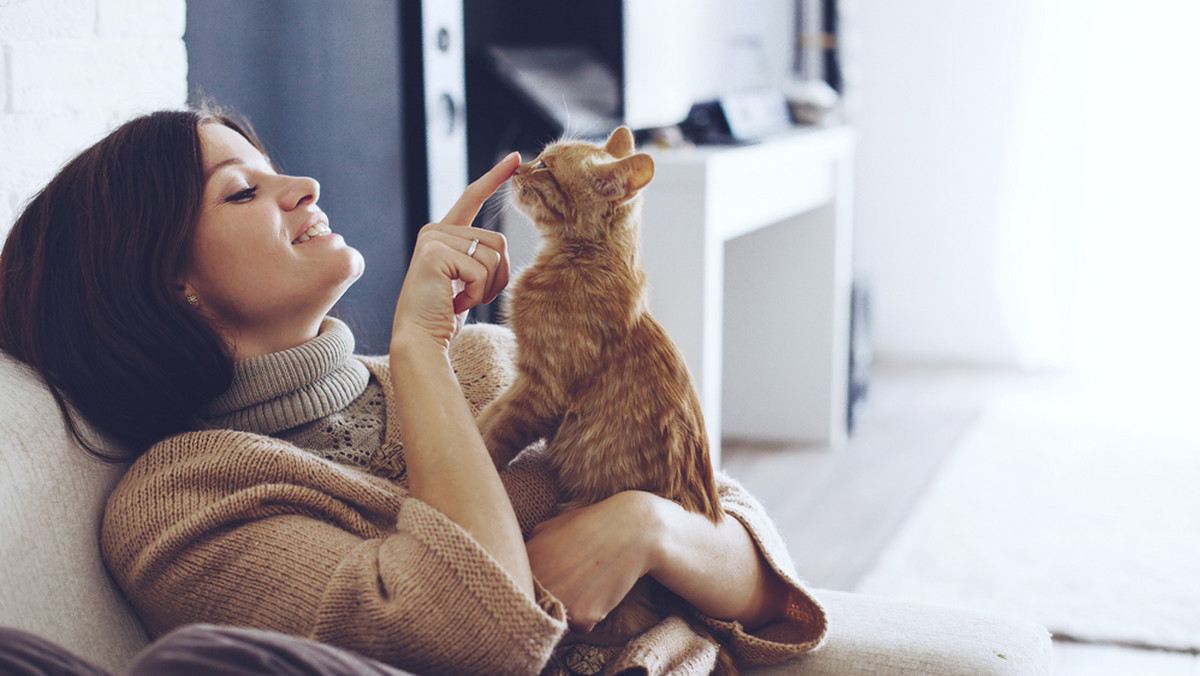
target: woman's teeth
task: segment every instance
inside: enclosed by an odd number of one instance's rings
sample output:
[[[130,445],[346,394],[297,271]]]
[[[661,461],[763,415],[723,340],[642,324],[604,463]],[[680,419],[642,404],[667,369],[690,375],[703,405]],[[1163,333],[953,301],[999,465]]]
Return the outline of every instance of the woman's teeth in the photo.
[[[332,230],[328,224],[322,222],[311,227],[292,242],[295,244],[302,243],[314,237],[332,234]]]

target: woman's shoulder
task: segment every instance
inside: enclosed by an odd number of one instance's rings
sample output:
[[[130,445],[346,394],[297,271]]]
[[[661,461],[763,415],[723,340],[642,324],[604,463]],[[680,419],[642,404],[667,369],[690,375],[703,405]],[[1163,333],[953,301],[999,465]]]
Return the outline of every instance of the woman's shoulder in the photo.
[[[260,486],[287,486],[330,493],[349,492],[391,492],[390,483],[360,471],[328,461],[280,439],[255,433],[226,429],[204,429],[185,432],[156,443],[132,463],[117,483],[107,502],[106,515],[141,511],[151,505],[165,514],[178,509],[187,511]]]
[[[507,327],[491,324],[474,324],[463,327],[450,346],[450,360],[462,388],[476,415],[513,383],[516,377],[516,340],[514,334]]]
[[[138,457],[130,466],[120,483],[137,476],[160,473],[169,470],[208,465],[220,465],[227,469],[230,464],[237,465],[252,464],[257,457],[288,452],[288,444],[278,439],[255,433],[215,427],[192,430],[174,435],[156,443]]]
[[[122,570],[134,561],[137,555],[166,532],[202,513],[215,503],[249,484],[247,469],[263,462],[265,457],[282,451],[259,435],[224,429],[206,429],[181,433],[156,443],[139,456],[127,469],[108,496],[102,518],[101,543],[106,561],[111,569]]]
[[[185,432],[155,444],[130,465],[107,498],[102,524],[103,539],[109,546],[120,540],[136,550],[154,538],[184,524],[197,528],[210,521],[209,527],[235,513],[308,513],[324,504],[353,505],[370,520],[382,523],[392,520],[406,491],[386,480],[348,466],[335,464],[282,440],[263,435],[227,429],[210,429]]]
[[[515,334],[507,326],[490,323],[475,323],[464,326],[458,333],[451,345],[451,351],[460,350],[466,350],[482,347],[486,349],[506,352],[515,351],[516,345]]]

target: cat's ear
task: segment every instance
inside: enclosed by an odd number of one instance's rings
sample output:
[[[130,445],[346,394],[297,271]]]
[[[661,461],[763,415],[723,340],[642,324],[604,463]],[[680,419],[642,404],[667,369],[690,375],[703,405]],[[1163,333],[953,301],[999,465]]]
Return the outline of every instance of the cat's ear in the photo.
[[[648,154],[638,153],[623,159],[618,163],[626,166],[627,176],[626,184],[627,194],[631,195],[645,187],[650,182],[654,175],[654,162]]]
[[[629,199],[648,184],[654,175],[654,163],[650,156],[644,153],[638,153],[612,163],[607,166],[606,174],[611,188],[607,191],[611,197],[615,197],[620,200]]]
[[[614,157],[619,158],[624,158],[632,154],[635,144],[635,140],[632,132],[627,126],[620,126],[611,133],[605,144],[605,150]]]

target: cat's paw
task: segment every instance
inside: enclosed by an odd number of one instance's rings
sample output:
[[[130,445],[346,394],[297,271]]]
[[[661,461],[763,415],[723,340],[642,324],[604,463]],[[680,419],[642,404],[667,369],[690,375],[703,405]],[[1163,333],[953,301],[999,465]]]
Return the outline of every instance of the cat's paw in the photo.
[[[477,422],[478,429],[488,452],[497,468],[501,469],[509,464],[516,455],[498,437],[496,433],[497,428],[494,418],[481,415]]]
[[[501,449],[488,445],[488,451],[497,469],[502,469],[508,466],[516,456],[516,453],[511,452],[506,449]]]

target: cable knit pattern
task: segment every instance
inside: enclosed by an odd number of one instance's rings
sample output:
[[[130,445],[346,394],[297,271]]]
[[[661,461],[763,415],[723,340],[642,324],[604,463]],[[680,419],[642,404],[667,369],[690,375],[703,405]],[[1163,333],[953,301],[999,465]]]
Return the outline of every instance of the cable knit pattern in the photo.
[[[344,409],[330,414],[311,422],[278,432],[273,435],[319,455],[326,459],[359,467],[368,467],[371,459],[380,449],[385,426],[385,395],[382,387],[375,378],[371,378],[364,392]]]
[[[469,392],[468,398],[472,411],[476,415],[515,380],[517,372],[515,359],[516,349],[515,337],[509,329],[492,324],[474,324],[461,334],[460,339],[453,341],[450,348],[450,356],[457,377],[465,392]],[[502,358],[493,359],[482,368],[478,354],[507,355]]]
[[[571,674],[570,644],[559,644],[566,630],[563,606],[538,584],[533,602],[473,538],[437,510],[409,496],[404,487],[350,466],[331,462],[280,439],[244,431],[203,429],[182,434],[155,445],[132,465],[110,497],[103,519],[101,543],[104,560],[154,637],[193,621],[273,629],[339,645],[418,673],[457,674]],[[747,664],[769,664],[809,651],[821,642],[826,624],[823,611],[794,578],[790,562],[771,523],[749,496],[727,477],[720,477],[722,506],[744,522],[770,563],[792,584],[790,620],[749,635],[735,624],[709,620]],[[450,352],[465,395],[476,411],[510,382],[515,343],[510,332],[494,327],[466,327]],[[712,645],[696,638],[684,622],[667,620],[619,651],[617,663],[641,666],[649,674],[703,674],[711,667]],[[535,446],[500,473],[524,533],[553,513],[558,499],[550,469]],[[385,391],[389,415],[395,406],[386,357],[355,359],[373,374]],[[401,431],[388,427],[388,442],[400,441]]]

